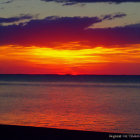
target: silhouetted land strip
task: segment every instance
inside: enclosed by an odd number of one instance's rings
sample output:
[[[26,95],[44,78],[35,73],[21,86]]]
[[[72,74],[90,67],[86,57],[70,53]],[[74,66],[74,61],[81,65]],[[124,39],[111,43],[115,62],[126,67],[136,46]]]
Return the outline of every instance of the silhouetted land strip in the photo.
[[[22,81],[37,82],[35,81],[44,82],[57,82],[55,81],[64,82],[108,82],[115,83],[113,82],[122,83],[140,83],[140,75],[60,75],[52,74],[48,75],[40,74],[0,74],[0,81]]]
[[[133,135],[127,134],[117,134],[113,133],[99,132],[86,131],[70,130],[60,129],[50,128],[36,127],[24,126],[6,125],[0,125],[0,139],[3,140],[36,140],[34,139],[41,140],[82,140],[80,139],[89,140],[103,140],[112,139],[112,140],[115,138],[116,139],[133,139],[129,137]],[[140,138],[140,135],[135,135],[135,139],[136,139]],[[130,138],[124,138],[122,137],[127,137],[126,136]],[[117,138],[114,137],[119,137]]]

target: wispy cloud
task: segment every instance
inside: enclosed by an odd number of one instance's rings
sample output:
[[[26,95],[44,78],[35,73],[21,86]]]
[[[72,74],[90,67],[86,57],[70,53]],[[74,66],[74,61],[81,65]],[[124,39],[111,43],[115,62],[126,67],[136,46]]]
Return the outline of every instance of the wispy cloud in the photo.
[[[13,2],[15,0],[5,0],[4,2],[0,2],[0,4],[8,4]]]
[[[102,2],[116,3],[130,2],[140,2],[140,0],[42,0],[40,1],[51,2],[64,3],[63,5],[71,5],[79,3],[89,3]]]
[[[118,13],[116,14],[111,14],[103,16],[103,20],[106,20],[104,19],[108,20],[112,20],[116,18],[122,18],[126,16],[128,16],[124,13]]]
[[[19,16],[7,18],[0,17],[0,24],[7,23],[11,23],[21,21],[21,20],[32,19],[34,17],[31,15],[21,15]]]

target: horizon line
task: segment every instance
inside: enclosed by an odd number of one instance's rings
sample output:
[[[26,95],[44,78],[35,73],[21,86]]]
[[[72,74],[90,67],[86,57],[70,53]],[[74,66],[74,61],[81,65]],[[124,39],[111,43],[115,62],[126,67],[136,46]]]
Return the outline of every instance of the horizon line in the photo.
[[[125,74],[22,74],[18,73],[20,74],[0,74],[1,75],[49,75],[47,76],[51,75],[49,76],[53,75],[56,76],[54,75],[59,76],[140,76],[140,75],[134,74],[129,74],[131,75]]]

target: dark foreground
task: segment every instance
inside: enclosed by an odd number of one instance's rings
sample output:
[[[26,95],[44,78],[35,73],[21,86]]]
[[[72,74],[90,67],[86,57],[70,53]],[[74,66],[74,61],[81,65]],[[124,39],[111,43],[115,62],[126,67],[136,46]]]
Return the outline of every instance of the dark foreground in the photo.
[[[58,129],[50,128],[34,127],[22,126],[4,125],[0,125],[0,140],[33,140],[37,139],[38,140],[79,140],[83,139],[88,140],[106,140],[110,139],[114,140],[119,139],[117,140],[124,139],[140,139],[140,135],[124,134],[107,133],[103,132],[98,132],[82,131],[70,130]]]

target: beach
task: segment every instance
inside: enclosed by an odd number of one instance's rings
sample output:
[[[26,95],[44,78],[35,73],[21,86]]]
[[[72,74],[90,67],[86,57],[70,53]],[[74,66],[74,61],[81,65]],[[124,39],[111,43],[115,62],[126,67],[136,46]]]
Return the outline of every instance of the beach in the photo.
[[[100,132],[86,131],[71,130],[61,129],[50,128],[38,127],[25,126],[7,125],[0,125],[0,131],[1,137],[0,139],[3,140],[36,140],[34,139],[41,140],[79,140],[83,139],[90,140],[96,140],[119,139],[139,139],[140,137],[140,135],[136,134],[135,135],[133,134],[115,133]]]

